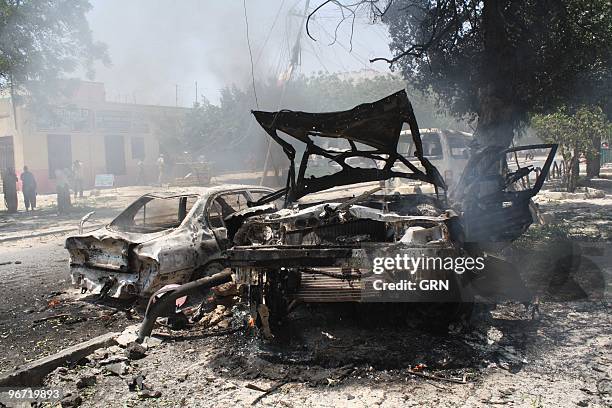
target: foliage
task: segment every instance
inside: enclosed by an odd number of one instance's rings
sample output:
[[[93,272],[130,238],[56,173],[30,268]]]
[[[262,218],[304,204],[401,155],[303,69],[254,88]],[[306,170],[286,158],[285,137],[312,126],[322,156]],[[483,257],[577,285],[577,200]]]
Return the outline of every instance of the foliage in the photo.
[[[390,47],[396,57],[391,61],[417,89],[434,91],[453,114],[479,116],[479,128],[482,122],[492,123],[506,121],[515,131],[528,121],[528,113],[548,113],[563,105],[576,105],[594,103],[602,106],[608,117],[612,117],[609,98],[612,93],[612,69],[610,47],[612,40],[612,8],[609,0],[565,0],[555,1],[533,0],[520,1],[466,0],[441,1],[419,0],[395,0],[382,19],[388,26],[392,41]]]
[[[542,115],[534,115],[531,121],[533,127],[540,138],[545,141],[559,144],[564,161],[566,171],[577,167],[579,153],[587,155],[594,152],[593,139],[602,140],[609,140],[612,136],[612,124],[606,117],[601,108],[582,106],[572,114],[565,108],[561,108],[553,113]],[[578,174],[568,174],[566,180],[568,191],[574,191]]]
[[[85,70],[90,77],[93,72],[93,63],[98,60],[108,63],[108,58],[105,45],[94,41],[85,14],[92,8],[88,0],[0,0],[0,88],[12,87],[11,91],[26,89],[29,93],[42,95],[46,91],[57,89],[57,79],[81,69]]]
[[[202,155],[222,166],[230,166],[234,168],[245,168],[246,162],[262,164],[265,158],[268,138],[250,114],[250,109],[255,103],[253,95],[235,86],[222,88],[219,104],[215,105],[206,100],[202,103],[195,105],[180,123],[174,123],[165,119],[160,121],[160,130],[162,149],[167,153],[175,156],[185,151],[196,157]],[[286,84],[278,83],[273,79],[257,85],[260,109],[272,111],[280,109],[289,109],[316,112],[333,111],[349,109],[359,104],[377,100],[404,88],[406,83],[399,77],[391,75],[376,75],[358,79],[343,78],[338,74],[319,74],[310,76],[298,76]],[[410,95],[420,127],[439,127],[466,130],[466,125],[439,113],[432,98],[428,97],[417,91],[411,91]],[[282,160],[283,154],[276,150],[276,154],[281,155],[275,161]]]

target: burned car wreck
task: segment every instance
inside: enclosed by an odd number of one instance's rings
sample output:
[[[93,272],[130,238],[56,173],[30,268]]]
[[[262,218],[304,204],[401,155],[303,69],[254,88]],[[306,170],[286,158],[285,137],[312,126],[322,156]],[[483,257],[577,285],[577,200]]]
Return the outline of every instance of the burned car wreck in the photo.
[[[423,154],[418,125],[406,93],[400,91],[374,103],[362,104],[348,111],[325,113],[309,113],[284,110],[276,112],[253,111],[255,118],[272,139],[279,143],[290,162],[286,187],[248,203],[252,213],[236,213],[225,218],[226,236],[232,244],[210,268],[204,264],[201,279],[165,292],[161,301],[150,302],[141,330],[141,337],[148,335],[156,318],[177,298],[199,287],[207,287],[232,280],[248,289],[243,291],[265,334],[298,304],[308,302],[436,302],[445,306],[444,317],[451,318],[470,305],[479,290],[491,295],[491,285],[483,284],[496,268],[486,268],[488,273],[458,272],[425,263],[409,272],[390,269],[381,274],[372,273],[377,258],[435,258],[456,260],[471,256],[486,256],[478,241],[511,241],[524,232],[532,222],[530,200],[541,188],[556,151],[556,145],[537,145],[551,150],[532,187],[520,188],[516,182],[536,169],[526,167],[483,181],[466,170],[465,187],[469,192],[453,203],[448,199],[443,178]],[[441,280],[447,282],[443,291],[412,291],[401,294],[384,294],[376,288],[376,281],[398,282],[404,278],[413,282]],[[414,157],[405,157],[396,150],[400,133],[405,125],[409,127],[415,148]],[[390,181],[397,178],[414,181],[417,185],[412,192],[394,191]],[[499,149],[490,164],[502,163],[509,150]],[[283,200],[280,211],[269,204]],[[332,164],[326,168],[314,164],[326,161]],[[226,269],[218,274],[218,262]],[[424,193],[428,185],[431,193]]]
[[[165,285],[186,283],[198,277],[198,267],[219,256],[220,252],[227,248],[227,239],[224,235],[223,218],[236,212],[251,211],[246,203],[273,191],[265,187],[226,185],[207,188],[198,187],[185,190],[169,190],[164,192],[144,195],[131,204],[108,225],[90,233],[68,237],[64,246],[69,251],[72,283],[84,292],[89,291],[116,298],[148,297]]]

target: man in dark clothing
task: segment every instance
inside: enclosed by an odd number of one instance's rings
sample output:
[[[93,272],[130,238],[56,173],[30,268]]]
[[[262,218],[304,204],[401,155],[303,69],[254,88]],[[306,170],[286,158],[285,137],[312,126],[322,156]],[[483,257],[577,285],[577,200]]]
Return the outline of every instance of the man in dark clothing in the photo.
[[[27,166],[24,166],[23,171],[21,175],[22,187],[25,207],[27,212],[31,208],[32,211],[36,208],[36,189],[37,185],[33,174],[29,171]]]
[[[4,201],[6,206],[9,213],[13,213],[17,212],[18,203],[17,192],[17,188],[16,184],[18,180],[13,168],[6,168],[2,173],[2,178],[4,197]]]

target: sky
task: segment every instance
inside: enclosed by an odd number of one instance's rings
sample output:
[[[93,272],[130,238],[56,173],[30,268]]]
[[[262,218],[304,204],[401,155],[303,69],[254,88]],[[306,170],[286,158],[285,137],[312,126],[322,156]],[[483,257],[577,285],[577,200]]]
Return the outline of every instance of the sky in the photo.
[[[107,44],[111,66],[97,65],[95,79],[106,84],[107,100],[144,104],[191,106],[195,100],[195,82],[198,82],[198,100],[203,96],[214,103],[218,102],[220,88],[233,84],[243,88],[251,85],[251,67],[246,33],[245,14],[242,0],[91,0],[93,8],[88,15],[94,38]],[[348,72],[366,69],[390,72],[385,62],[369,63],[370,58],[389,55],[387,30],[381,23],[372,24],[365,11],[356,18],[351,52],[351,25],[348,19],[338,29],[336,42],[332,44],[336,25],[342,16],[335,6],[326,6],[318,12],[311,22],[311,33],[317,41],[311,40],[303,29],[300,37],[301,63],[298,72],[306,74],[320,72]],[[306,0],[246,0],[246,13],[249,25],[249,35],[255,70],[255,80],[263,80],[271,76],[277,77],[288,66],[292,48],[303,25]],[[322,4],[324,0],[310,0],[309,11]]]

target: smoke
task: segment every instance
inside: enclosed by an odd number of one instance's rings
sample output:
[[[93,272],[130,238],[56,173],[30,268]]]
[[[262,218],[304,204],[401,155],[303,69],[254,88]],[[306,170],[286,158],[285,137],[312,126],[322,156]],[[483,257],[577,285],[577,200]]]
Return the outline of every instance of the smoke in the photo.
[[[246,116],[232,115],[225,141],[232,134],[241,134],[239,146],[248,152],[239,152],[234,145],[217,144],[217,152],[206,151],[206,158],[217,161],[216,168],[246,166],[245,157],[252,155],[252,161],[261,166],[266,156],[268,138],[248,113],[256,107],[252,92],[251,61],[248,47],[243,0],[220,1],[182,0],[176,3],[165,0],[90,0],[93,8],[88,17],[94,38],[107,44],[111,66],[97,65],[95,80],[105,83],[107,100],[129,103],[192,106],[196,98],[196,80],[198,85],[197,97],[201,103],[204,98],[219,106],[222,88],[235,86],[248,95],[238,109]],[[370,64],[367,59],[389,54],[389,38],[383,24],[371,25],[366,18],[357,19],[351,47],[351,25],[346,23],[336,31],[336,24],[341,18],[340,13],[320,14],[312,22],[310,30],[317,41],[308,38],[303,28],[305,0],[247,0],[246,4],[251,48],[255,65],[254,74],[258,90],[259,108],[264,109],[295,108],[290,92],[297,84],[288,85],[287,92],[264,86],[288,70],[298,36],[301,31],[299,61],[293,72],[293,83],[302,74],[360,71],[364,69],[390,72],[385,63]],[[284,168],[284,155],[273,143],[272,161]],[[316,7],[316,2],[310,2],[310,12]]]
[[[204,3],[194,0],[172,3],[160,0],[125,2],[118,0],[97,0],[93,2],[94,8],[90,15],[90,24],[96,38],[108,44],[112,67],[97,67],[96,79],[106,83],[108,99],[133,102],[175,105],[175,85],[179,86],[178,93],[180,105],[189,105],[195,98],[195,81],[199,81],[199,93],[206,94],[227,83],[245,81],[241,67],[247,67],[244,26],[237,7],[225,8],[216,2]]]
[[[250,85],[250,61],[247,46],[243,2],[238,0],[227,2],[204,2],[196,0],[183,0],[177,3],[165,0],[92,0],[93,9],[88,16],[95,40],[107,43],[112,65],[108,67],[97,65],[95,80],[106,83],[107,100],[155,104],[174,105],[178,84],[178,105],[190,106],[195,99],[195,81],[198,81],[198,97],[203,95],[213,102],[218,102],[219,88],[234,84],[246,90]],[[255,76],[259,80],[278,74],[287,67],[299,27],[303,20],[304,0],[250,0],[246,2],[252,51],[256,63]],[[361,70],[365,68],[389,71],[385,65],[371,66],[366,60],[371,57],[388,54],[388,38],[382,25],[370,26],[358,21],[352,52],[348,52],[349,48],[347,31],[350,26],[341,27],[337,43],[329,47],[329,33],[333,33],[336,19],[329,18],[313,23],[312,29],[319,41],[315,42],[302,34],[301,73],[324,71],[332,72]]]

